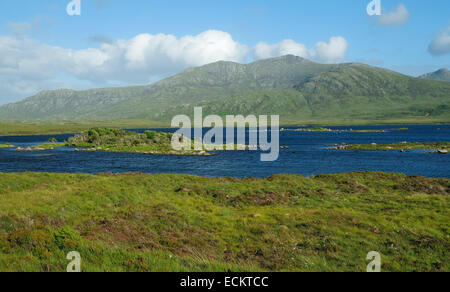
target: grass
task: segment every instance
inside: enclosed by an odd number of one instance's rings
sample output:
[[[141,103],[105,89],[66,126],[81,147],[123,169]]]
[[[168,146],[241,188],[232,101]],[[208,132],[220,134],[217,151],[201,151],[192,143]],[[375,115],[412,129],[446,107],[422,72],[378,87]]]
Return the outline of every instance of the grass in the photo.
[[[0,149],[5,148],[10,148],[14,147],[14,146],[8,143],[4,143],[6,144],[0,144]]]
[[[382,254],[382,271],[450,271],[449,261],[450,207],[450,180],[385,173],[353,173],[317,176],[310,178],[294,175],[279,175],[264,179],[205,178],[186,175],[102,174],[98,175],[33,173],[0,174],[0,271],[65,271],[68,262],[65,258],[68,252],[75,250],[82,254],[82,271],[366,271],[366,254],[374,250]]]
[[[6,120],[0,120],[0,136],[42,135],[75,133],[78,133],[88,128],[97,127],[124,128],[166,128],[171,125],[168,123],[157,122],[145,120],[117,120],[95,121],[55,121],[40,121]]]
[[[450,148],[450,142],[437,142],[427,143],[411,142],[413,143],[406,142],[401,143],[385,144],[360,144],[346,145],[341,147],[342,150],[381,150],[385,151],[394,150],[410,150],[417,149],[430,150],[445,149]]]

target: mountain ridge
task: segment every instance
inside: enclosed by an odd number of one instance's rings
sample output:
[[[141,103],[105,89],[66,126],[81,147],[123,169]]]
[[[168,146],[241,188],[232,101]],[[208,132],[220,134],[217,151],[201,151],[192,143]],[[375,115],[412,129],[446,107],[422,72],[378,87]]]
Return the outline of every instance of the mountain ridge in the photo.
[[[433,72],[429,73],[419,76],[419,78],[425,79],[429,79],[433,80],[450,82],[450,72],[447,68],[443,68]]]
[[[401,118],[426,117],[430,116],[439,119],[450,112],[450,84],[432,80],[411,77],[390,70],[357,63],[329,64],[319,64],[300,57],[287,55],[281,57],[262,60],[247,64],[221,61],[194,68],[190,68],[178,74],[149,85],[125,87],[113,87],[78,91],[67,89],[41,92],[20,102],[0,107],[0,119],[88,120],[115,119],[142,119],[167,122],[176,114],[191,114],[194,106],[206,106],[206,112],[218,114],[280,114],[282,120],[318,120],[326,118],[384,119],[390,117]]]

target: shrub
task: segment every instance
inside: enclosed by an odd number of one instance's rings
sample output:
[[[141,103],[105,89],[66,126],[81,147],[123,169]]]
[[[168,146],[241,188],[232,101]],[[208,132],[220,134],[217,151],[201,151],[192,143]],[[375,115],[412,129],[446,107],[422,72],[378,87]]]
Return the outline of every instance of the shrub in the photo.
[[[152,131],[147,131],[145,132],[147,139],[151,140],[155,140],[154,139],[156,136],[156,132]]]

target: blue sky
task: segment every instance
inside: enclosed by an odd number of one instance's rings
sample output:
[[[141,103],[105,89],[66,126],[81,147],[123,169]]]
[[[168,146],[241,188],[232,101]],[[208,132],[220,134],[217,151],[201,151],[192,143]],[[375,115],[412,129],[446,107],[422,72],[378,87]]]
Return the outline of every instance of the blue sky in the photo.
[[[274,56],[287,52],[293,52],[319,62],[360,62],[388,68],[414,76],[450,66],[450,51],[448,41],[450,37],[450,0],[425,1],[421,0],[381,0],[383,16],[367,16],[366,7],[371,0],[324,0],[320,1],[290,0],[229,0],[225,1],[187,0],[154,1],[150,0],[82,0],[80,16],[67,16],[66,6],[71,0],[5,0],[0,2],[0,52],[4,60],[0,62],[0,82],[7,85],[0,85],[0,104],[18,100],[41,90],[61,87],[82,88],[148,83],[170,75],[189,67],[220,59],[243,62],[248,62],[261,58]]]

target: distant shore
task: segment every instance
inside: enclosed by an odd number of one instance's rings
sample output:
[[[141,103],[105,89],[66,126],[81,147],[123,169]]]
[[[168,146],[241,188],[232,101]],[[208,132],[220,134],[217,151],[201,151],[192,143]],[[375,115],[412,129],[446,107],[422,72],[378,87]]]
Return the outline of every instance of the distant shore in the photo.
[[[77,122],[63,121],[4,121],[0,120],[0,136],[15,136],[38,135],[53,135],[78,133],[89,128],[96,127],[102,127],[126,129],[167,129],[171,128],[169,123],[141,120],[121,120],[99,121],[81,121]],[[449,125],[450,121],[445,121],[419,120],[396,120],[374,121],[331,121],[315,122],[311,121],[289,122],[282,122],[279,128],[294,127],[300,128],[311,127],[316,127],[361,126],[373,126],[424,125]]]

